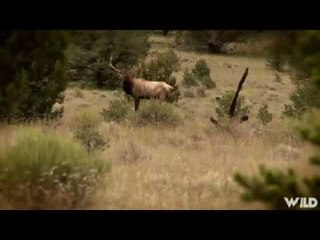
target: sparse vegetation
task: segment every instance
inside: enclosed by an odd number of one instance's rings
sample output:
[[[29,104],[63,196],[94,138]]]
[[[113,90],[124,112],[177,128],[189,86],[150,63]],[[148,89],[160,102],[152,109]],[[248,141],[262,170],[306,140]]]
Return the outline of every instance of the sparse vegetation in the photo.
[[[189,98],[194,98],[195,96],[194,91],[190,89],[187,89],[184,93],[184,97]]]
[[[94,194],[101,182],[103,176],[110,167],[106,161],[94,155],[88,155],[82,147],[71,140],[52,132],[44,132],[38,129],[26,128],[19,129],[17,138],[15,144],[2,144],[0,151],[0,196],[15,209],[72,209],[85,207],[90,201],[94,199]]]
[[[290,99],[292,102],[292,104],[286,104],[284,105],[283,116],[287,117],[300,118],[308,109],[313,108],[320,108],[320,96],[316,87],[314,83],[307,82],[302,84],[302,83],[298,84],[295,90],[290,95]]]
[[[83,144],[86,149],[89,153],[95,150],[102,150],[106,147],[108,147],[109,140],[105,140],[103,136],[99,133],[99,125],[102,121],[102,116],[97,113],[92,111],[86,110],[80,111],[76,116],[74,120],[75,124],[75,132],[74,137],[82,144]]]
[[[197,61],[194,67],[191,71],[191,72],[187,70],[184,71],[183,81],[184,85],[188,87],[195,86],[199,86],[200,84],[204,86],[209,89],[213,88],[217,87],[216,86],[215,82],[211,79],[210,73],[210,69],[204,59],[199,59],[201,60]]]
[[[83,94],[80,89],[79,90],[78,88],[74,90],[75,97],[82,98],[83,98]]]
[[[290,65],[296,73],[296,90],[292,93],[291,98],[293,105],[286,105],[284,115],[291,116],[299,117],[304,116],[311,107],[319,108],[317,102],[320,88],[319,55],[315,52],[318,52],[320,39],[320,31],[292,31],[282,35],[279,39],[276,50],[285,54]],[[299,203],[294,207],[289,208],[285,203],[284,198],[307,197],[313,197],[319,200],[320,194],[320,177],[318,171],[312,175],[302,179],[296,175],[294,170],[288,168],[288,174],[284,174],[282,170],[265,169],[262,165],[260,174],[251,178],[239,173],[235,174],[235,179],[245,190],[242,196],[245,201],[259,201],[265,204],[272,209],[299,209],[302,207]],[[298,127],[301,137],[319,148],[320,144],[320,133],[319,116],[313,115],[313,119],[309,119],[306,123],[301,122]],[[319,167],[320,163],[320,156],[318,152],[308,160],[315,166]],[[314,208],[319,210],[319,204]],[[290,40],[288,42],[283,40]]]
[[[268,104],[264,103],[259,109],[258,112],[257,117],[260,122],[264,125],[266,125],[272,121],[272,115],[273,114],[269,113],[268,108]]]
[[[129,98],[124,94],[120,92],[115,92],[114,96],[116,97],[111,101],[108,109],[104,109],[101,113],[105,121],[112,121],[117,122],[125,120],[128,116],[129,113],[131,109],[131,104],[130,106]]]
[[[299,49],[285,54],[279,52],[280,59],[284,61],[282,73],[266,66],[265,58],[245,55],[255,52],[261,53],[273,42],[276,35],[270,31],[170,31],[167,37],[147,31],[71,31],[66,53],[67,61],[67,77],[72,81],[65,90],[64,113],[58,120],[0,123],[0,208],[5,209],[180,209],[265,209],[261,202],[276,203],[282,196],[272,192],[273,185],[266,184],[267,178],[279,177],[276,191],[290,191],[290,182],[294,177],[299,186],[298,193],[305,194],[310,188],[299,183],[301,175],[312,179],[314,168],[309,169],[303,161],[315,149],[293,133],[291,125],[301,124],[299,119],[280,118],[284,104],[290,104],[294,113],[310,126],[310,122],[317,124],[319,117],[316,98],[319,94],[314,85],[306,84],[317,78],[317,47],[308,48],[304,43],[317,41],[318,37],[308,37],[298,44]],[[111,53],[115,66],[135,76],[173,84],[176,88],[171,100],[164,102],[148,99],[141,99],[140,108],[135,113],[133,99],[125,94],[119,77],[108,68]],[[229,121],[223,117],[229,114],[233,93],[228,89],[235,90],[240,74],[246,68],[250,69],[249,77],[239,95],[236,113],[237,121]],[[240,172],[249,188],[245,188],[257,202],[249,204],[239,198],[241,190],[233,178],[234,172]],[[191,36],[189,49],[174,46],[174,38],[180,32],[183,40]],[[21,141],[20,129],[35,126],[38,131],[29,131],[24,135],[27,140]],[[285,37],[288,33],[284,30],[282,36],[286,39],[285,47],[296,42],[295,33],[289,38]],[[272,108],[272,122],[265,127],[256,124],[268,119]],[[257,176],[251,179],[247,175],[259,174],[259,165],[266,166],[261,177]],[[214,109],[221,113],[217,125],[213,125],[215,116]],[[24,169],[31,169],[32,177],[24,177]],[[209,89],[212,78],[217,85],[216,89]],[[292,96],[301,91],[297,101],[289,95],[293,91]],[[301,66],[299,71],[291,68],[293,63]],[[243,117],[250,114],[249,122],[243,122]],[[0,31],[0,40],[6,35],[6,31]],[[293,169],[294,176],[288,174],[287,168]],[[311,137],[317,135],[312,132],[305,134]],[[220,52],[225,54],[211,54],[210,51]],[[293,82],[287,80],[292,76],[296,77]],[[113,167],[109,173],[109,159]],[[281,85],[275,78],[281,76]],[[315,112],[306,116],[313,107]],[[35,100],[35,104],[46,99]],[[9,175],[4,175],[9,167]],[[308,66],[314,66],[311,72]],[[29,55],[21,58],[30,59]],[[219,32],[216,36],[209,34]],[[275,174],[274,168],[280,171]],[[256,183],[252,179],[260,179]]]
[[[190,71],[189,70],[185,70],[183,76],[183,82],[184,86],[189,87],[194,86],[198,86],[199,84],[197,80],[195,75]]]
[[[281,77],[277,72],[276,74],[275,72],[273,81],[279,83],[283,82],[282,81]]]
[[[182,122],[182,120],[180,116],[174,108],[175,107],[165,102],[160,103],[159,101],[155,100],[150,100],[152,101],[145,102],[142,104],[141,109],[142,110],[138,111],[136,116],[133,116],[133,120],[138,126],[142,126],[150,124],[153,125],[172,126],[176,126]]]
[[[216,113],[217,113],[219,117],[224,117],[228,115],[233,98],[235,94],[234,91],[227,91],[222,97],[217,99],[218,105],[218,106],[216,109]],[[248,115],[250,112],[250,106],[246,104],[245,103],[245,97],[243,96],[239,96],[236,107],[235,114],[236,117],[240,117],[246,115]]]

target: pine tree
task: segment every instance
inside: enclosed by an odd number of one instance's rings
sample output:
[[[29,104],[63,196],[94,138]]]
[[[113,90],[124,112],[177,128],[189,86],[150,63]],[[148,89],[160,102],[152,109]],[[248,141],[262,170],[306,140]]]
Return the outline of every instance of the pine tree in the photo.
[[[0,38],[0,120],[25,119],[33,117],[43,117],[49,112],[59,93],[65,90],[67,82],[65,75],[65,66],[66,60],[64,51],[67,46],[67,36],[65,32],[61,31],[0,31]]]
[[[148,31],[114,31],[108,30],[110,31],[71,31],[71,43],[68,52],[69,57],[68,66],[70,70],[73,70],[71,77],[73,81],[82,81],[89,85],[99,88],[105,87],[109,89],[114,89],[122,86],[118,76],[113,73],[108,67],[110,56],[113,55],[113,64],[118,66],[122,69],[129,69],[138,63],[138,61],[144,58],[150,48],[150,45],[148,41],[149,33]]]

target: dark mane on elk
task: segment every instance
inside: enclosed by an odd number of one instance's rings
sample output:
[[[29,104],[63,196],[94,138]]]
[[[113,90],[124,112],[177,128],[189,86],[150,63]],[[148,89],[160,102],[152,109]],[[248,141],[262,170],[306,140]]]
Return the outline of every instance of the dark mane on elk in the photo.
[[[164,100],[173,88],[173,87],[168,84],[164,82],[154,81],[150,81],[142,78],[138,78],[134,77],[130,74],[121,70],[117,67],[112,64],[112,55],[110,58],[109,66],[114,72],[118,74],[123,81],[123,89],[126,94],[132,96],[135,101],[135,111],[137,111],[139,107],[141,99],[149,99],[154,98]]]
[[[247,68],[246,67],[245,71],[242,76],[240,80],[235,94],[230,107],[229,114],[229,118],[232,119],[234,118],[235,114],[236,106],[238,97],[240,92],[242,88],[242,86],[246,79],[248,74],[249,69]],[[249,117],[250,116],[245,115],[240,117],[240,122],[248,121]],[[214,125],[218,126],[218,122],[219,121],[215,120],[211,115],[210,120]]]

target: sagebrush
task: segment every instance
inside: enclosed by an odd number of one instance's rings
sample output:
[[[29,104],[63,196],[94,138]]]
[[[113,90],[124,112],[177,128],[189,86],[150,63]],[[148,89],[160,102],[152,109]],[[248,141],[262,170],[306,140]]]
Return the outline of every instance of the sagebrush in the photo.
[[[266,125],[272,121],[272,115],[269,111],[268,108],[268,104],[264,103],[259,109],[258,112],[257,117],[260,122],[264,125]]]
[[[110,122],[112,121],[117,122],[127,119],[128,115],[129,114],[131,110],[131,106],[130,102],[131,98],[127,96],[123,93],[119,91],[118,91],[114,93],[115,98],[110,102],[108,109],[104,109],[101,113],[105,121]]]
[[[99,131],[99,126],[102,121],[103,120],[101,115],[96,112],[87,110],[82,110],[84,111],[81,111],[75,116],[74,121],[75,131],[74,136],[80,143],[84,145],[84,146],[88,152],[91,152],[95,150],[102,150],[107,147],[108,147],[109,139],[105,139]]]
[[[82,146],[76,143],[71,139],[61,136],[56,133],[35,128],[24,128],[19,129],[17,138],[14,145],[4,145],[0,147],[0,194],[14,209],[68,209],[83,208],[92,200],[95,192],[103,179],[104,174],[109,170],[110,166],[106,160],[100,158],[96,155],[88,154]]]
[[[151,101],[146,101],[144,102],[139,110],[136,115],[132,115],[131,119],[136,125],[141,126],[147,125],[149,124],[153,125],[172,126],[176,126],[182,122],[182,121],[181,117],[177,111],[176,111],[174,106],[170,104],[165,102],[161,102],[157,100],[149,100]]]

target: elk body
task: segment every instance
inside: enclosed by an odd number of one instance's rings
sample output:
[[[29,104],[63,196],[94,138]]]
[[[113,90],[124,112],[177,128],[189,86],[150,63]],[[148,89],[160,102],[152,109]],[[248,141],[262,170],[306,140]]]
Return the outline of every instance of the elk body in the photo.
[[[125,73],[117,68],[112,64],[112,55],[110,59],[109,67],[121,77],[123,81],[123,89],[126,94],[132,96],[134,99],[135,111],[137,111],[139,107],[141,99],[150,99],[152,98],[162,100],[166,98],[173,88],[172,86],[164,82],[155,81],[151,81],[141,78],[136,78],[127,73]]]

